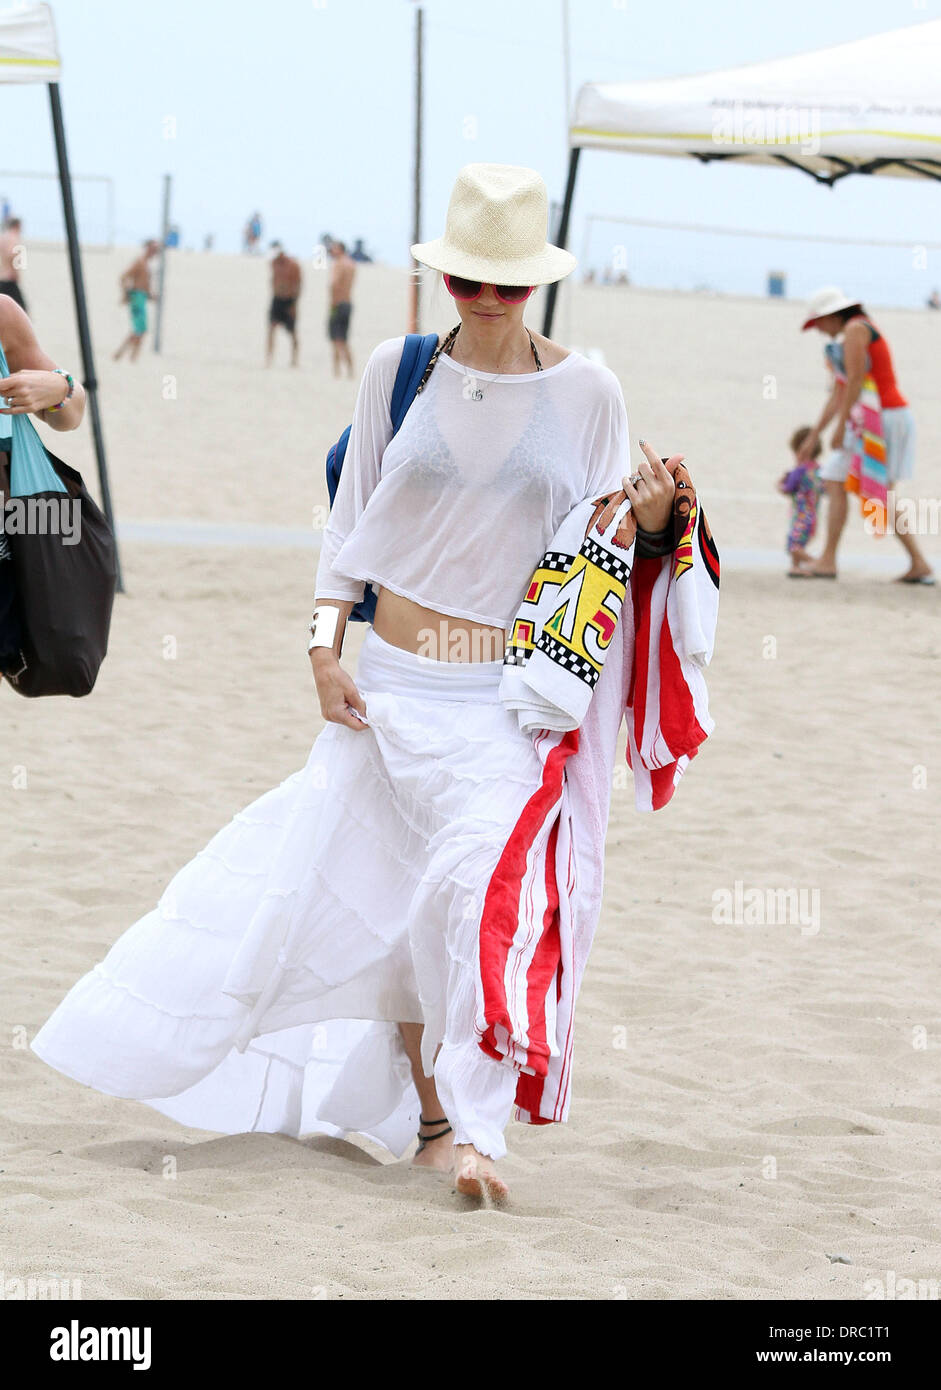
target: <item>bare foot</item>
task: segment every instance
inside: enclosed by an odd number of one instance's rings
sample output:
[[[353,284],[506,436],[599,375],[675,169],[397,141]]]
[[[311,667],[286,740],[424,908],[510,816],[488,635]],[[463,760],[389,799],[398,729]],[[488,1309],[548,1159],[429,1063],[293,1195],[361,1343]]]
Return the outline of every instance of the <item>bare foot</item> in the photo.
[[[895,582],[914,584],[935,583],[934,575],[930,566],[925,564],[920,566],[913,565],[906,574],[899,576]]]
[[[454,1150],[453,1131],[447,1123],[428,1124],[422,1121],[420,1126],[419,1135],[425,1144],[413,1155],[412,1166],[448,1172],[452,1171]]]
[[[481,1154],[470,1144],[455,1146],[455,1169],[457,1190],[466,1196],[481,1199],[485,1197],[496,1203],[504,1201],[508,1195],[508,1186],[497,1174],[494,1161],[488,1157]]]

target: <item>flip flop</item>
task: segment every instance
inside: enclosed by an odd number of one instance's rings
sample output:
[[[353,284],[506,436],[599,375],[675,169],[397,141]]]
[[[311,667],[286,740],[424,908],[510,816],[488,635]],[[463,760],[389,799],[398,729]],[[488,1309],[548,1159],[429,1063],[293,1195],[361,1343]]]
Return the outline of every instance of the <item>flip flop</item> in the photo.
[[[912,585],[934,586],[937,582],[936,576],[932,575],[922,575],[924,576],[908,577],[902,576],[896,582]]]
[[[837,580],[837,575],[835,572],[831,573],[823,573],[811,570],[801,571],[792,571],[787,572],[789,578],[818,579]]]

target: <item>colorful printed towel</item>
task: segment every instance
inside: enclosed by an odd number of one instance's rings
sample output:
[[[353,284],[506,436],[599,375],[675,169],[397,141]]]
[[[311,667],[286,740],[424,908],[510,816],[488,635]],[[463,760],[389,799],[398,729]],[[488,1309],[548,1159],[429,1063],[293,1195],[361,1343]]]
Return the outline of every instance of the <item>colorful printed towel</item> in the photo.
[[[850,462],[844,485],[846,490],[859,496],[862,511],[876,535],[885,535],[887,527],[888,494],[885,438],[880,397],[874,378],[867,372],[858,397],[850,412],[844,447],[850,454]],[[842,343],[830,343],[825,348],[826,360],[836,379],[845,385],[847,377]]]
[[[712,729],[703,674],[713,650],[718,605],[719,557],[686,469],[676,473],[673,554],[663,559],[634,558],[635,522],[625,503],[603,533],[597,527],[606,499],[583,502],[568,515],[535,572],[508,641],[501,696],[532,736],[543,767],[542,781],[525,806],[487,887],[480,928],[477,1028],[481,1049],[518,1069],[517,1118],[536,1124],[566,1119],[570,1100],[574,1007],[600,911],[605,837],[620,722],[627,722],[627,756],[634,775],[635,805],[646,812],[666,805],[688,763]]]
[[[886,446],[881,410],[881,400],[873,377],[866,375],[859,396],[851,410],[850,427],[852,441],[850,466],[845,481],[845,489],[859,496],[862,511],[876,535],[886,534],[888,497],[887,483]]]

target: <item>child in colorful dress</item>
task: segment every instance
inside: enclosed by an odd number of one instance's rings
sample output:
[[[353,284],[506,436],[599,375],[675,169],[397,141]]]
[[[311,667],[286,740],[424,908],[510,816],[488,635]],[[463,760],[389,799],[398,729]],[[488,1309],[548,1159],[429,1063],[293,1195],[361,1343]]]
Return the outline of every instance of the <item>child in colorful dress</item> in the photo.
[[[792,498],[792,515],[787,541],[787,548],[791,561],[790,576],[801,575],[803,564],[811,559],[805,548],[815,532],[816,528],[818,500],[822,492],[818,463],[821,447],[818,440],[810,458],[802,460],[798,459],[798,451],[811,432],[810,427],[804,426],[795,431],[788,444],[795,458],[795,466],[778,480],[778,490]]]

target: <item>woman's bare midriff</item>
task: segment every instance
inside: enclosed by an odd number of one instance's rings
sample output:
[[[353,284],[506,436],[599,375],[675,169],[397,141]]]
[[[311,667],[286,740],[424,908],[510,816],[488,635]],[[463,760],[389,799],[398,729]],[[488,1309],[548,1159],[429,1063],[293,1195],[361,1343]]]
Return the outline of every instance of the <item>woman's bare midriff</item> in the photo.
[[[385,588],[380,588],[373,625],[376,634],[391,645],[441,661],[502,661],[505,645],[505,629],[482,625],[426,608]]]

